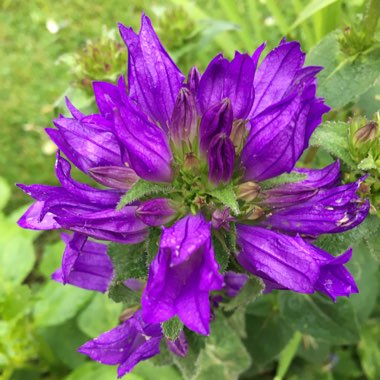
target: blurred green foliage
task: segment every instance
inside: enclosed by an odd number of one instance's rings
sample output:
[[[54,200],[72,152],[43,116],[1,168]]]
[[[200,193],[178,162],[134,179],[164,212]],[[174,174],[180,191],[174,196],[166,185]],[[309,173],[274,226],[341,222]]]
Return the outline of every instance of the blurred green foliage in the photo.
[[[204,69],[212,57],[220,51],[231,57],[235,50],[251,52],[266,39],[270,49],[283,38],[300,40],[308,56],[308,64],[326,66],[319,78],[319,93],[333,109],[312,140],[313,146],[302,159],[304,165],[324,165],[337,157],[341,159],[345,181],[352,180],[370,171],[369,189],[364,189],[378,213],[380,200],[378,144],[354,144],[352,139],[356,131],[368,124],[380,107],[380,64],[379,25],[374,21],[380,12],[379,0],[207,0],[127,1],[115,0],[87,2],[83,0],[0,0],[0,76],[1,80],[0,99],[2,105],[0,139],[0,285],[0,380],[64,379],[69,380],[116,379],[116,369],[89,362],[75,350],[83,342],[116,325],[123,307],[101,294],[93,294],[70,286],[64,287],[49,280],[50,275],[60,264],[63,245],[56,235],[20,230],[15,223],[24,210],[25,199],[22,192],[8,186],[16,182],[55,184],[53,168],[55,146],[45,137],[44,130],[63,109],[63,95],[69,95],[79,108],[93,108],[89,83],[93,80],[113,80],[125,70],[126,52],[116,32],[116,23],[121,22],[138,29],[142,10],[150,16],[164,44],[185,73],[194,64]],[[241,379],[333,380],[362,379],[376,380],[380,378],[380,305],[379,301],[380,219],[372,216],[355,231],[319,239],[317,243],[325,249],[337,254],[353,245],[354,255],[349,265],[361,292],[334,304],[320,296],[308,296],[274,292],[251,303],[236,301],[235,314],[217,315],[211,339],[194,342],[188,359],[163,357],[164,364],[173,361],[174,366],[157,367],[150,363],[141,363],[125,380],[182,379],[193,379],[194,366],[198,367],[196,379]],[[259,291],[259,284],[250,284],[246,291],[252,301]],[[116,283],[113,296],[120,296]]]

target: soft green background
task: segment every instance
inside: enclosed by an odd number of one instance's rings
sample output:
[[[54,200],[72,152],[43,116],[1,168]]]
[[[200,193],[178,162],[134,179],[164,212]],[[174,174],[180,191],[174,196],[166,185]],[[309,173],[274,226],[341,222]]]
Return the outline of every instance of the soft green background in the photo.
[[[138,28],[143,9],[151,18],[162,40],[185,73],[194,63],[203,68],[219,50],[231,57],[235,49],[251,51],[265,40],[273,48],[285,34],[289,39],[300,39],[305,52],[312,50],[309,63],[324,64],[329,75],[320,78],[320,89],[334,110],[329,119],[344,120],[355,112],[371,117],[379,107],[379,56],[365,53],[343,58],[332,31],[342,30],[349,25],[361,29],[366,0],[244,0],[240,1],[220,0],[203,1],[67,0],[0,0],[0,101],[2,109],[0,119],[0,219],[0,380],[65,379],[70,380],[115,379],[116,369],[89,362],[74,350],[83,342],[116,325],[122,306],[113,303],[106,297],[71,287],[63,287],[50,281],[49,276],[59,265],[63,248],[56,233],[40,233],[20,230],[15,223],[28,199],[23,193],[14,187],[15,182],[54,184],[54,147],[44,134],[44,128],[51,126],[51,120],[61,112],[62,94],[71,93],[77,105],[88,106],[90,87],[81,85],[82,74],[72,54],[81,50],[88,39],[98,39],[104,34],[103,25],[108,30],[114,29],[117,21]],[[335,306],[317,297],[312,299],[301,296],[284,294],[263,297],[249,307],[246,320],[249,337],[246,347],[255,360],[245,379],[277,379],[301,380],[308,379],[380,379],[380,340],[378,292],[378,249],[374,243],[370,248],[364,234],[348,237],[335,253],[342,252],[353,239],[357,253],[350,266],[362,290],[361,295]],[[246,364],[243,353],[233,346],[235,337],[232,330],[230,343],[216,333],[198,360],[203,369],[201,378],[219,379],[227,373],[232,380]],[[143,362],[126,380],[180,379],[179,371],[171,367],[158,368]],[[329,161],[326,153],[318,154],[315,158],[317,165]],[[103,79],[101,71],[94,69],[91,73],[99,79]],[[229,365],[228,358],[236,361],[238,368]],[[221,318],[219,328],[229,331]],[[224,358],[218,364],[214,357]],[[118,61],[117,68],[126,66]]]

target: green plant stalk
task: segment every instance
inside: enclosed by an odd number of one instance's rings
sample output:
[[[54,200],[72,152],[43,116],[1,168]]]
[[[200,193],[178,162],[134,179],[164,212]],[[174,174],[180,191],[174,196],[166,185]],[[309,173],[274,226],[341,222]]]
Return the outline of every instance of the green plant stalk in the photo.
[[[283,11],[279,5],[277,4],[275,0],[267,0],[265,4],[270,12],[273,16],[280,30],[283,35],[286,35],[289,29],[289,26],[287,21],[285,17],[284,16]]]
[[[315,45],[316,42],[315,35],[312,28],[308,22],[306,22],[302,24],[302,29],[305,42],[307,44],[307,48],[308,50]],[[292,0],[292,3],[295,13],[298,14],[302,11],[303,7],[302,1],[298,0]]]

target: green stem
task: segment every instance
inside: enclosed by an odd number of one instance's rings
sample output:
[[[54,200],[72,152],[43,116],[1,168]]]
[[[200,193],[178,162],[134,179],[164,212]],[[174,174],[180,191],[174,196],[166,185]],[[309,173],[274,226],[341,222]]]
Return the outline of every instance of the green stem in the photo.
[[[363,21],[363,28],[365,35],[367,39],[372,39],[374,35],[380,15],[380,0],[369,0],[367,9]]]

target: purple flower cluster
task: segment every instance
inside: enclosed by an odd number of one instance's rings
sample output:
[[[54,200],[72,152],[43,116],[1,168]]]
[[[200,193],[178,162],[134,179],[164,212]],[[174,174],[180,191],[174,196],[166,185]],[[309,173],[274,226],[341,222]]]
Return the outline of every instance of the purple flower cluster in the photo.
[[[107,245],[93,239],[132,245],[147,239],[150,228],[160,228],[162,232],[158,251],[150,266],[146,283],[126,278],[124,283],[142,293],[141,309],[117,327],[82,346],[81,352],[100,362],[119,366],[119,377],[129,371],[140,361],[158,354],[163,334],[162,323],[176,317],[190,330],[203,335],[209,335],[213,304],[209,296],[235,297],[250,275],[261,277],[266,290],[285,289],[303,293],[322,292],[332,299],[358,292],[354,279],[344,266],[351,256],[351,249],[336,258],[311,243],[321,234],[344,232],[361,223],[368,213],[369,204],[356,194],[362,180],[341,186],[339,161],[321,169],[295,169],[295,164],[307,147],[311,135],[329,109],[316,94],[316,76],[322,67],[304,67],[304,58],[299,43],[283,41],[258,64],[264,43],[252,55],[237,53],[230,62],[220,54],[213,59],[202,75],[194,66],[185,78],[162,46],[148,18],[143,14],[140,33],[119,24],[121,35],[128,48],[128,86],[122,75],[116,84],[97,82],[93,84],[98,113],[85,116],[67,100],[71,117],[59,117],[47,132],[58,148],[55,171],[61,186],[23,185],[18,186],[36,201],[19,220],[20,227],[39,230],[62,229],[74,232],[62,235],[66,246],[61,267],[51,276],[55,281],[106,293],[113,278],[114,269],[107,253]],[[217,261],[212,236],[222,240],[230,235],[236,236],[236,250],[230,248],[229,261],[236,267],[240,264],[241,272],[223,271]],[[117,205],[124,194],[141,181],[158,185],[166,184],[167,191],[137,199],[118,210]],[[170,350],[180,356],[186,355],[188,345],[183,331],[176,340],[167,342]],[[71,165],[69,161],[98,184],[94,187],[78,182],[71,177]],[[293,173],[299,181],[270,186],[268,180],[286,173]],[[238,208],[229,208],[220,195],[228,190]]]

